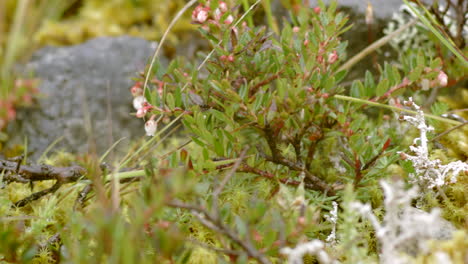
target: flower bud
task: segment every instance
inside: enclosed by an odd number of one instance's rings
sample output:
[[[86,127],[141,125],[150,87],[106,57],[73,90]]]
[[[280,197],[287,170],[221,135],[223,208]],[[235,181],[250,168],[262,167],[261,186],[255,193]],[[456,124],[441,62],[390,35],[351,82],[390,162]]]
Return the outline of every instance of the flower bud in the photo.
[[[331,64],[332,64],[338,60],[338,56],[336,50],[334,51],[333,52],[329,54],[328,59],[328,63]]]
[[[192,21],[195,23],[201,24],[205,22],[208,18],[209,14],[208,15],[209,8],[202,5],[198,5],[194,10],[192,13]]]
[[[133,107],[137,110],[143,107],[143,103],[147,102],[145,97],[141,95],[139,96],[134,97],[133,102]]]
[[[232,15],[230,15],[224,20],[224,24],[229,25],[233,22],[234,19]]]
[[[137,118],[141,118],[145,116],[147,111],[146,110],[143,106],[142,108],[138,109],[136,115]]]
[[[300,31],[300,27],[294,26],[296,27],[293,27],[292,31],[295,33],[298,33]]]
[[[138,96],[143,95],[143,89],[141,87],[133,86],[131,89],[132,96],[134,97]]]
[[[298,218],[298,224],[301,226],[305,226],[306,222],[306,220],[304,216],[302,216]]]
[[[312,10],[317,14],[320,14],[321,10],[321,8],[320,7],[316,7]]]
[[[220,9],[218,7],[216,10],[215,8],[214,15],[214,19],[217,21],[219,21],[222,15],[223,15]]]
[[[203,23],[207,20],[208,16],[208,13],[206,9],[202,9],[197,15],[197,20],[199,23]]]
[[[219,4],[219,8],[222,13],[224,13],[228,11],[228,7],[226,3],[224,1],[220,1]]]
[[[447,74],[446,74],[442,71],[440,71],[437,77],[437,79],[440,85],[445,87],[446,85],[447,87],[448,82],[448,78]]]
[[[156,132],[157,128],[157,122],[151,119],[145,123],[145,127],[146,135],[149,136],[154,136]]]

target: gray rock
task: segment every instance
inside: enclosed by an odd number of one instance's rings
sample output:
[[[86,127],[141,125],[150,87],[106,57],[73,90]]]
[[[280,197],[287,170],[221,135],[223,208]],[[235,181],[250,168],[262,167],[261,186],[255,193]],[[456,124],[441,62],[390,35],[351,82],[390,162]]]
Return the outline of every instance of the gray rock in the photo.
[[[369,0],[373,8],[374,14],[378,18],[390,18],[394,12],[398,11],[399,7],[404,3],[400,0]],[[357,12],[361,13],[365,13],[367,6],[368,1],[362,0],[338,0],[338,6],[346,6],[354,8]],[[310,6],[317,6],[318,0],[309,0]],[[329,4],[330,0],[325,0],[324,3]]]
[[[32,72],[36,78],[41,80],[39,87],[41,98],[34,109],[23,109],[18,114],[18,122],[9,127],[9,133],[13,138],[12,142],[24,142],[24,137],[28,137],[28,151],[32,152],[32,160],[37,159],[49,145],[57,139],[63,137],[56,147],[72,153],[84,153],[90,151],[96,151],[99,155],[106,151],[114,142],[123,137],[128,139],[119,145],[123,150],[130,139],[144,136],[144,122],[129,114],[136,111],[132,108],[132,97],[129,90],[133,83],[131,77],[137,77],[136,73],[144,69],[146,64],[153,53],[156,44],[143,39],[126,36],[120,37],[102,37],[93,39],[83,44],[69,47],[47,47],[36,52],[25,68],[26,72]]]

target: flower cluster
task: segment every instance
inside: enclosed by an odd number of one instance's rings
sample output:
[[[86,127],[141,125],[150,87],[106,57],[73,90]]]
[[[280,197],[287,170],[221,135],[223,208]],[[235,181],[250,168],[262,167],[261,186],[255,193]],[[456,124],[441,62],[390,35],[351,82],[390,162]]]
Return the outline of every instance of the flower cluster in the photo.
[[[209,22],[215,24],[220,24],[221,20],[228,10],[227,4],[223,1],[219,1],[218,6],[212,13],[209,0],[204,4],[200,4],[196,7],[192,13],[192,22],[198,24],[204,24],[205,22]],[[232,15],[229,15],[221,22],[229,26],[233,22],[234,18]]]
[[[468,163],[457,161],[444,165],[442,164],[441,160],[437,159],[433,160],[429,159],[428,143],[427,132],[432,131],[432,127],[426,125],[425,121],[424,114],[420,107],[413,102],[411,97],[409,101],[405,101],[405,105],[413,107],[417,112],[417,116],[403,116],[402,119],[408,122],[417,128],[420,132],[420,137],[415,139],[414,140],[414,146],[410,146],[410,150],[416,155],[410,155],[406,153],[402,152],[399,153],[402,159],[411,161],[416,172],[409,175],[412,182],[424,188],[430,188],[444,186],[449,175],[451,175],[449,182],[454,184],[457,180],[457,177],[460,173],[468,171]]]
[[[147,101],[143,94],[142,82],[136,82],[131,88],[130,90],[134,98],[133,101],[133,107],[137,110],[136,115],[139,118],[143,118],[155,108],[149,103]],[[145,131],[148,136],[154,136],[157,129],[157,121],[154,120],[155,116],[153,114],[150,119],[145,123]]]

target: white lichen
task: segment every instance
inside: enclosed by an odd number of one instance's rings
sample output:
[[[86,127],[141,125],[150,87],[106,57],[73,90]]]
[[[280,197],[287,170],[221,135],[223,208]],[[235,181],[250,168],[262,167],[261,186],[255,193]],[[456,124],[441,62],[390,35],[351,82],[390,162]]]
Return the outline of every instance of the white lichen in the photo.
[[[385,264],[389,263],[394,264],[399,264],[410,263],[411,255],[425,253],[428,249],[426,245],[428,240],[432,239],[436,239],[435,234],[442,228],[441,223],[445,221],[440,218],[440,212],[439,208],[433,209],[431,213],[427,213],[411,206],[412,200],[418,196],[418,187],[416,186],[408,190],[404,190],[404,184],[400,181],[393,183],[382,181],[381,185],[383,189],[385,197],[384,202],[385,214],[381,223],[373,213],[370,205],[357,202],[351,203],[351,207],[356,210],[362,215],[369,220],[374,228],[381,247],[380,262]]]
[[[321,264],[334,264],[339,262],[332,259],[324,249],[325,243],[320,240],[316,239],[305,243],[298,244],[295,248],[291,248],[287,247],[280,250],[281,254],[288,255],[288,264],[303,264],[303,257],[306,255],[313,255],[317,257]]]
[[[451,162],[445,165],[438,159],[431,160],[429,157],[428,142],[427,133],[433,130],[433,128],[427,125],[425,121],[424,114],[420,107],[413,102],[411,97],[405,104],[412,105],[417,112],[417,116],[404,116],[403,119],[417,128],[420,132],[420,137],[413,140],[414,145],[409,148],[415,155],[410,155],[404,152],[400,152],[401,157],[406,160],[409,160],[413,165],[415,172],[409,175],[411,182],[418,185],[423,188],[427,188],[431,189],[435,187],[439,187],[445,185],[447,181],[454,184],[457,180],[457,176],[462,172],[468,171],[468,164],[464,162],[460,161]]]
[[[333,201],[332,203],[333,207],[333,209],[334,210],[330,211],[330,215],[325,215],[325,217],[332,225],[332,230],[330,234],[326,239],[326,242],[330,245],[335,245],[336,243],[336,227],[338,219],[338,205],[337,203]]]

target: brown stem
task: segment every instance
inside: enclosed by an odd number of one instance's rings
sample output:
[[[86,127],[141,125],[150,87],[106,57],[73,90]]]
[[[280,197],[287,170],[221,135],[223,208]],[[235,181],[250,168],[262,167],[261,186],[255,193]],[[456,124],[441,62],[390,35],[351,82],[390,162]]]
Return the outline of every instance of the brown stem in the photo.
[[[46,195],[50,193],[52,193],[59,189],[62,184],[60,181],[57,181],[52,187],[38,192],[34,193],[27,197],[21,200],[14,203],[13,207],[22,207],[33,201],[37,200]]]
[[[282,69],[281,71],[275,74],[260,82],[255,85],[250,89],[249,93],[249,97],[255,95],[259,88],[270,83],[278,78],[279,78],[283,71]]]
[[[263,254],[258,251],[252,244],[249,240],[244,240],[239,237],[235,232],[228,227],[218,218],[211,215],[208,211],[201,207],[194,205],[184,203],[176,200],[173,200],[166,203],[169,206],[176,208],[180,208],[190,210],[204,226],[208,228],[216,231],[226,236],[227,237],[239,246],[246,252],[248,256],[254,259],[263,264],[271,264],[270,260]]]

